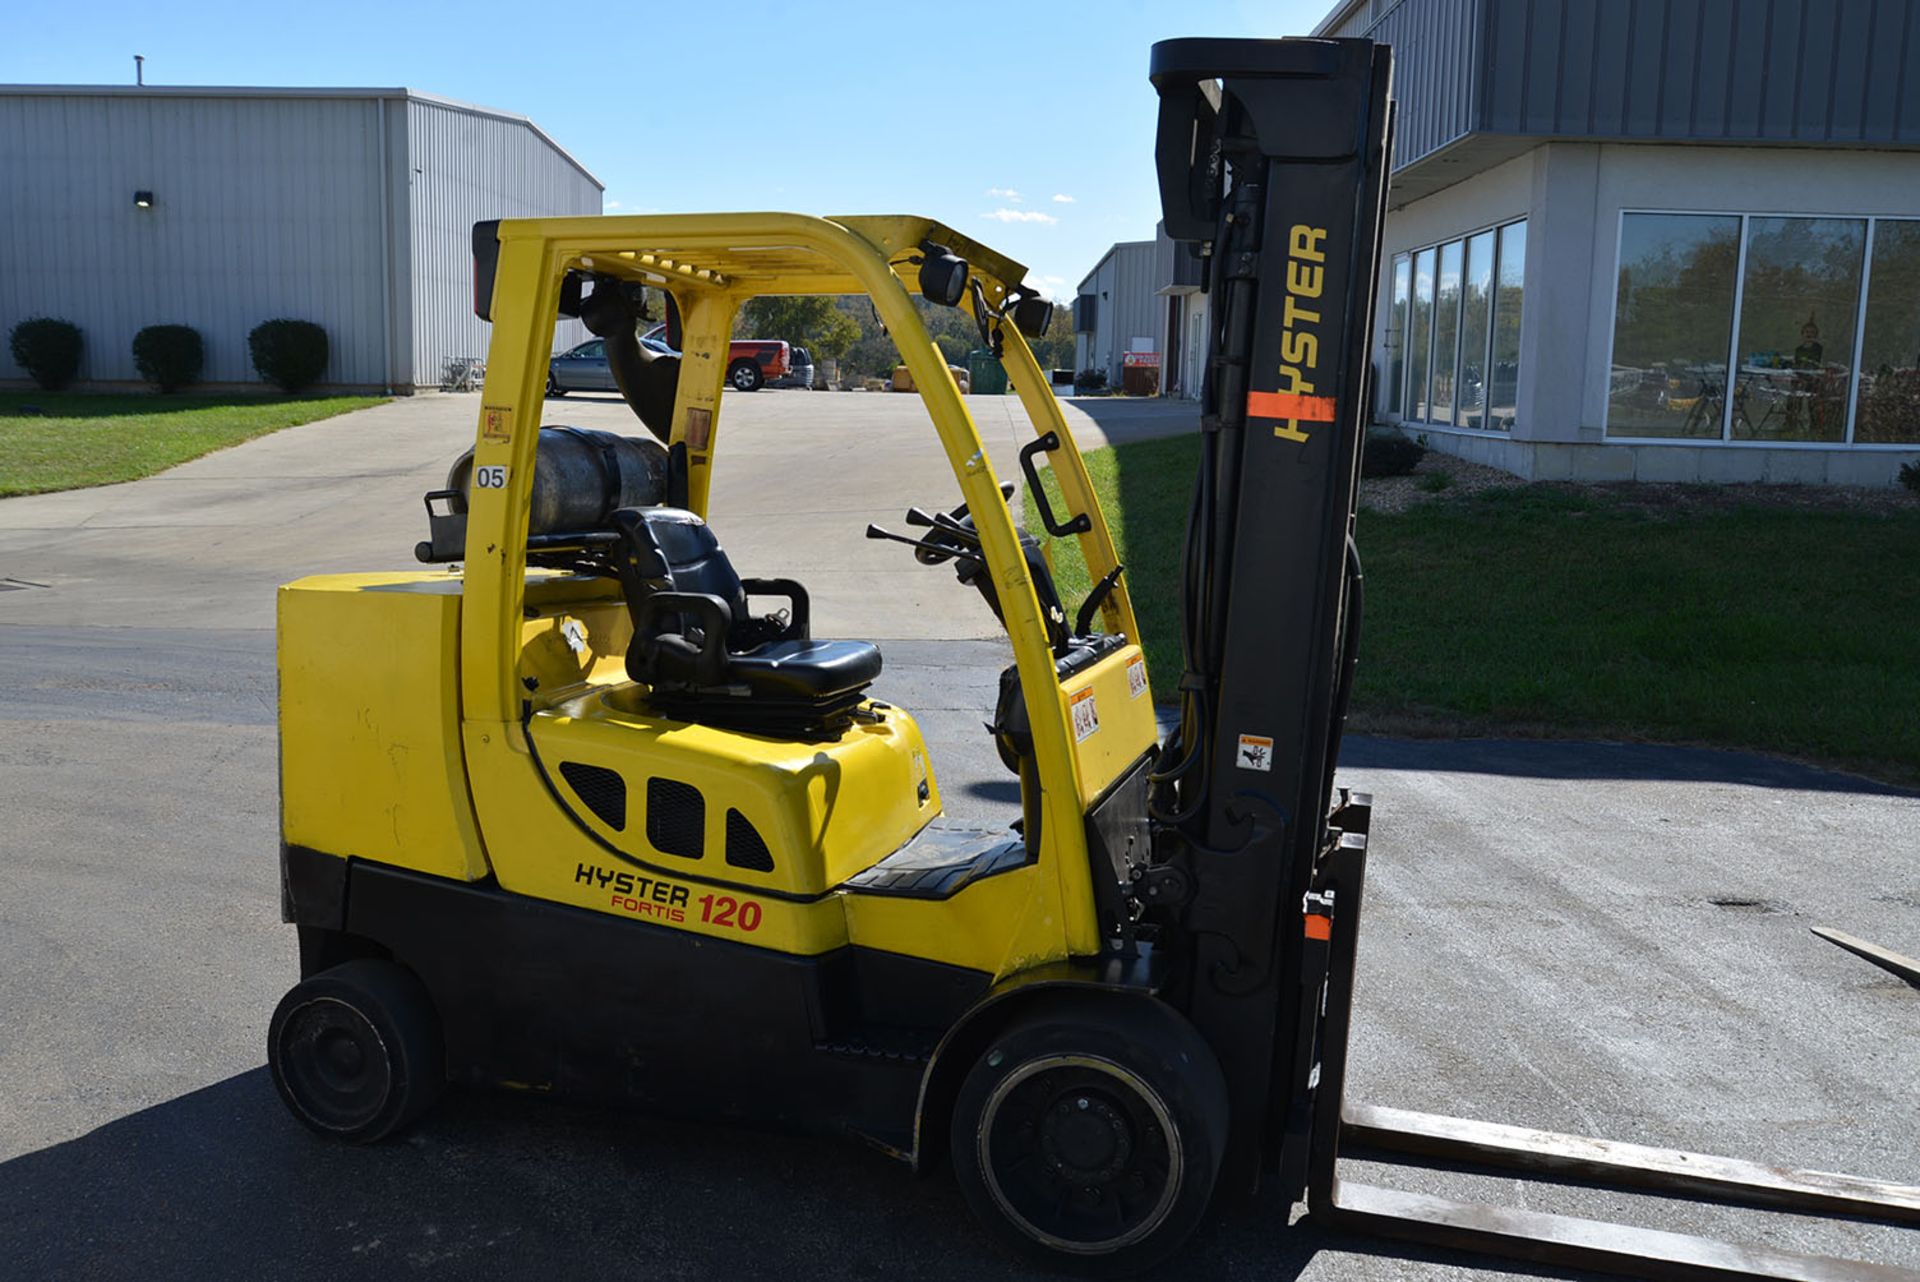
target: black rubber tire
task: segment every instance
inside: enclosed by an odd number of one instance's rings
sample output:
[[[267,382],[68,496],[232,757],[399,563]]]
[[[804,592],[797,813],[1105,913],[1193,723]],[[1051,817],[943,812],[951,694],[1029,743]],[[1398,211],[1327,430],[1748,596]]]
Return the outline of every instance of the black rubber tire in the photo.
[[[729,386],[735,390],[745,392],[759,391],[765,383],[764,374],[757,363],[750,360],[736,360],[729,366],[727,377]]]
[[[560,387],[554,375],[550,370],[546,387],[546,395],[551,398],[561,398],[566,394],[564,389]]]
[[[440,1096],[445,1084],[443,1047],[438,1017],[428,991],[410,971],[394,962],[366,959],[343,963],[301,981],[282,998],[271,1020],[268,1038],[268,1061],[274,1083],[289,1111],[316,1133],[352,1144],[373,1143],[397,1132],[422,1116]]]
[[[951,1123],[951,1152],[956,1177],[973,1213],[1005,1247],[1052,1269],[1105,1276],[1128,1275],[1152,1268],[1178,1250],[1206,1215],[1228,1133],[1225,1079],[1210,1048],[1180,1014],[1148,998],[1069,1001],[1019,1017],[991,1039],[959,1088]],[[1116,1210],[1121,1228],[1092,1226]],[[1073,1162],[1102,1161],[1106,1169],[1075,1168]],[[1034,1223],[1025,1211],[1052,1223]]]

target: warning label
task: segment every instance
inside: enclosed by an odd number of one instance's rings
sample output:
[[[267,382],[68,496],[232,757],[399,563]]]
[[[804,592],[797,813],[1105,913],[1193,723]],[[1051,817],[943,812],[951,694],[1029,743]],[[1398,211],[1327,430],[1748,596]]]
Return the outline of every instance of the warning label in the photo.
[[[1137,699],[1145,694],[1148,688],[1146,666],[1143,657],[1136,655],[1127,662],[1126,672],[1130,696]]]
[[[484,406],[482,410],[481,423],[481,438],[488,443],[507,443],[511,438],[512,408],[503,406]]]
[[[1235,762],[1239,768],[1270,773],[1273,757],[1273,738],[1247,734],[1240,734]]]
[[[1083,741],[1099,730],[1098,712],[1093,689],[1088,687],[1070,696],[1070,709],[1076,742]]]

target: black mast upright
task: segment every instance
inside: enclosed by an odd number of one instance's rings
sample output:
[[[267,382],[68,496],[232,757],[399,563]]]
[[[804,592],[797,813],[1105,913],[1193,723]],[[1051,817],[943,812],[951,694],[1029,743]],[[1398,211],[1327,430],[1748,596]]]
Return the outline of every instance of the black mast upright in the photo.
[[[1318,1007],[1323,974],[1310,965],[1302,913],[1316,864],[1327,847],[1332,777],[1357,631],[1358,559],[1351,544],[1359,449],[1369,407],[1369,348],[1390,129],[1388,50],[1369,41],[1177,39],[1154,45],[1150,76],[1161,97],[1157,163],[1168,234],[1207,255],[1211,334],[1202,407],[1203,454],[1186,557],[1182,726],[1164,754],[1156,805],[1165,855],[1190,869],[1194,890],[1177,929],[1184,964],[1179,1000],[1223,1062],[1234,1130],[1221,1174],[1228,1184],[1252,1185],[1262,1164],[1279,1164],[1291,1126],[1299,1150],[1307,1053],[1293,1033]],[[1297,1152],[1283,1169],[1304,1169]]]

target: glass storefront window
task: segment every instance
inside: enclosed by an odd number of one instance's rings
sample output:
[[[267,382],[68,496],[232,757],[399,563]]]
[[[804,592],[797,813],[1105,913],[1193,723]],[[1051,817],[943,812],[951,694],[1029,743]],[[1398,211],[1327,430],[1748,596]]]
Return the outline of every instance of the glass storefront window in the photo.
[[[1478,430],[1510,430],[1516,399],[1525,258],[1525,222],[1519,221],[1393,258],[1386,358],[1390,394],[1384,403],[1410,424],[1427,423]]]
[[[1860,370],[1858,404],[1853,438],[1856,443],[1881,444],[1920,443],[1920,221],[1878,220],[1875,226]]]
[[[1627,214],[1622,222],[1607,424],[1608,436],[1720,438],[1725,410],[1726,369],[1730,349],[1741,224],[1739,216],[1651,214]]]
[[[1865,220],[1828,218],[1750,218],[1737,341],[1739,356],[1731,430],[1733,439],[1844,442],[1865,243]]]
[[[1467,240],[1462,290],[1459,373],[1457,384],[1455,424],[1467,428],[1483,428],[1487,426],[1485,413],[1488,371],[1488,348],[1494,268],[1495,233],[1489,230]]]
[[[1527,226],[1523,221],[1500,228],[1498,239],[1498,259],[1492,321],[1491,368],[1487,398],[1487,426],[1496,430],[1511,431],[1517,404],[1521,322],[1523,308]]]
[[[1462,242],[1454,241],[1442,246],[1439,252],[1433,339],[1432,391],[1429,418],[1434,422],[1448,423],[1452,422],[1456,391],[1456,369],[1460,332],[1460,307],[1463,249]]]
[[[1428,384],[1430,346],[1433,326],[1435,250],[1429,248],[1419,253],[1414,260],[1413,279],[1412,319],[1409,326],[1408,393],[1406,417],[1423,421],[1430,417],[1430,390]]]
[[[1408,316],[1411,294],[1411,261],[1406,255],[1394,259],[1388,338],[1388,405],[1398,414],[1404,405],[1405,362]]]

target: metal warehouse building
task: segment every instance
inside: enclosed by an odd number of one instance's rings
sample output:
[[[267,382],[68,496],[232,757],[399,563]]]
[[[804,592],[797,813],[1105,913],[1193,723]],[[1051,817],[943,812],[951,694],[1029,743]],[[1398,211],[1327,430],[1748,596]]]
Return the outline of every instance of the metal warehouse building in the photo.
[[[331,361],[323,382],[335,386],[404,390],[438,384],[449,359],[485,355],[488,328],[472,314],[470,228],[481,218],[600,214],[603,187],[591,173],[528,119],[404,89],[0,86],[0,330],[36,314],[68,319],[86,332],[82,380],[95,385],[138,382],[130,345],[139,328],[160,322],[192,325],[206,344],[206,384],[257,384],[245,339],[259,322],[284,316],[317,322],[330,334]],[[0,383],[26,377],[0,345]]]

